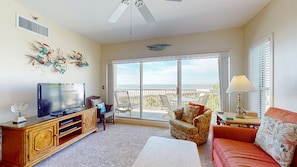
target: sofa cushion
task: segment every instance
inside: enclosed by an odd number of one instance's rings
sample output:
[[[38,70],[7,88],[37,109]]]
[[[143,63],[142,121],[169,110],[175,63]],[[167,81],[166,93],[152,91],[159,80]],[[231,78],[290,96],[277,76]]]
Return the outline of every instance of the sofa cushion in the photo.
[[[188,105],[183,108],[183,111],[182,115],[181,120],[191,124],[193,123],[193,118],[197,116],[199,112],[199,108],[201,107],[197,106]]]
[[[297,124],[289,123],[281,121],[283,120],[276,119],[267,115],[264,115],[262,122],[256,136],[255,143],[255,145],[259,146],[261,148],[266,152],[279,163],[280,166],[290,166],[291,163],[293,158],[297,142]]]
[[[223,163],[223,166],[229,166],[256,167],[254,166],[261,167],[279,167],[279,165],[267,154],[260,148],[256,146],[252,143],[245,142],[228,139],[220,138],[215,138],[213,141],[213,151],[215,155],[219,158],[221,163]]]

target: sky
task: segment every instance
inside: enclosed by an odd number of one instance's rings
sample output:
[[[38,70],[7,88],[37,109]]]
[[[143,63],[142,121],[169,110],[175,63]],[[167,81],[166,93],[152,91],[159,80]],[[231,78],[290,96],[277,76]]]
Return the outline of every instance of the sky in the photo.
[[[208,58],[206,59],[199,59],[183,60],[181,61],[182,67],[182,84],[214,85],[219,83],[218,72],[218,58]],[[143,84],[177,84],[177,60],[172,61],[167,61],[145,62],[143,64]],[[138,84],[140,79],[140,63],[131,63],[127,64],[117,64],[117,83],[121,85],[124,84]]]

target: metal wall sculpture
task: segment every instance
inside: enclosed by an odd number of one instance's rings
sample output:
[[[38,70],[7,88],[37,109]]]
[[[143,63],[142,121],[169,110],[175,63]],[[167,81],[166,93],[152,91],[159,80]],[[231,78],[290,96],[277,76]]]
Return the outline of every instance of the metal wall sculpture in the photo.
[[[31,64],[34,66],[38,64],[47,67],[53,66],[55,70],[57,70],[60,74],[64,74],[66,72],[68,64],[73,64],[80,68],[89,66],[88,62],[87,62],[85,57],[79,52],[75,51],[69,55],[65,57],[60,49],[55,50],[53,49],[47,44],[39,42],[34,42],[36,43],[32,43],[32,45],[35,51],[37,51],[37,54],[31,55],[25,55],[32,58]]]

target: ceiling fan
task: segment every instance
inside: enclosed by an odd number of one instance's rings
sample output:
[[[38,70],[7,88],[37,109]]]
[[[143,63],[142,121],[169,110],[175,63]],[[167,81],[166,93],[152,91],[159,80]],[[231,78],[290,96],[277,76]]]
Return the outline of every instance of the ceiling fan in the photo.
[[[118,5],[110,17],[109,16],[108,22],[113,23],[117,22],[117,21],[126,9],[131,3],[131,1],[134,1],[135,3],[136,8],[137,8],[144,18],[149,25],[153,25],[156,24],[156,20],[155,19],[151,13],[150,11],[145,4],[143,0],[121,0],[120,4]],[[168,1],[173,1],[180,2],[183,0],[165,0]]]

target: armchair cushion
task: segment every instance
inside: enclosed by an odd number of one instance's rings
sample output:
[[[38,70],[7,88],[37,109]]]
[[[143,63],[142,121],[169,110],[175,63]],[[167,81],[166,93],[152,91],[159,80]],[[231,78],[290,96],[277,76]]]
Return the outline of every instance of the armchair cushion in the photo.
[[[182,111],[183,111],[182,114],[181,120],[191,124],[193,123],[193,118],[194,118],[198,115],[199,111],[200,106],[199,108],[199,106],[194,106],[188,105],[184,107]]]
[[[174,120],[170,121],[171,126],[174,127],[178,127],[179,129],[180,130],[184,132],[189,134],[194,135],[198,133],[198,129],[194,126],[193,125],[183,121],[172,121]]]

